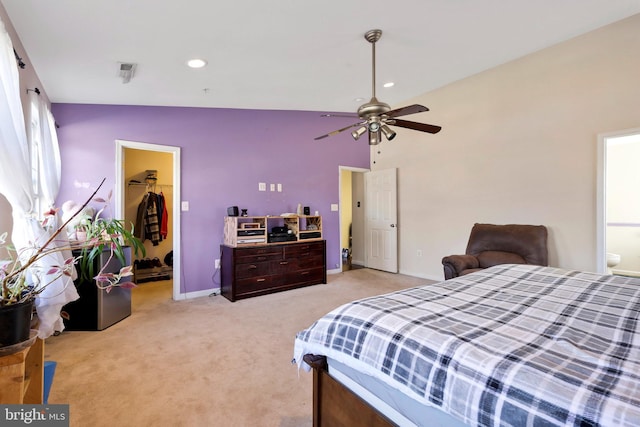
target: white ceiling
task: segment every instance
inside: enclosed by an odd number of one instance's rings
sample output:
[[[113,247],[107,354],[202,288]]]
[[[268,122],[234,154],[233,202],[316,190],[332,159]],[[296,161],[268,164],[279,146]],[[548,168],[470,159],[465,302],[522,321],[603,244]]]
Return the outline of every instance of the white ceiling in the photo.
[[[375,0],[274,0],[268,1],[154,0],[0,0],[11,20],[51,102],[206,107],[351,112],[371,96],[371,45],[362,37],[368,29],[383,29],[382,40],[376,44],[377,66],[377,95],[380,100],[396,106],[403,101],[449,83],[640,12],[640,0],[398,0],[394,2]],[[119,62],[138,63],[134,78],[125,85],[118,76]],[[191,70],[184,63],[192,57],[206,58],[209,64],[205,69]],[[394,88],[383,89],[382,82],[395,81]]]

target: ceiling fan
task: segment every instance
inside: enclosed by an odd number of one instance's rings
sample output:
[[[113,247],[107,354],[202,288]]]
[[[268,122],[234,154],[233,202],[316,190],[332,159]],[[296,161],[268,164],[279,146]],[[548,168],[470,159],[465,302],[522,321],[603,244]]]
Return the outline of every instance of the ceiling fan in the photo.
[[[375,93],[376,83],[375,79],[376,75],[375,64],[375,43],[381,38],[382,32],[379,28],[365,32],[364,38],[372,44],[372,97],[370,101],[360,106],[357,111],[357,115],[361,120],[356,123],[315,138],[317,140],[325,138],[355,127],[359,128],[351,132],[354,139],[358,140],[367,130],[369,134],[369,145],[376,145],[380,143],[382,134],[390,141],[397,135],[389,126],[395,126],[435,134],[441,130],[440,126],[433,125],[398,119],[397,117],[428,111],[428,108],[417,104],[407,106],[392,110],[389,105],[378,100]]]

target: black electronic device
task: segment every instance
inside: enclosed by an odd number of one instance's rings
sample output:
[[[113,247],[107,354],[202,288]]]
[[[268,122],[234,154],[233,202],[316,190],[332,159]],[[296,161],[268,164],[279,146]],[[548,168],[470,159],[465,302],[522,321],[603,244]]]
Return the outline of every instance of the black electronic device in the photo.
[[[295,235],[296,234],[286,232],[284,233],[275,233],[273,232],[268,234],[268,242],[270,243],[277,242],[281,242],[296,241],[297,239]]]
[[[287,226],[275,226],[273,227],[272,228],[271,233],[278,234],[287,234],[289,231]]]
[[[320,238],[321,236],[321,232],[317,232],[301,233],[299,238],[302,240],[305,239]]]
[[[227,207],[227,215],[230,216],[239,216],[239,210],[237,206]]]
[[[303,209],[304,216],[305,215],[310,215],[310,208],[309,206],[305,206]]]
[[[238,236],[247,236],[264,235],[266,230],[262,229],[239,229],[237,233]]]

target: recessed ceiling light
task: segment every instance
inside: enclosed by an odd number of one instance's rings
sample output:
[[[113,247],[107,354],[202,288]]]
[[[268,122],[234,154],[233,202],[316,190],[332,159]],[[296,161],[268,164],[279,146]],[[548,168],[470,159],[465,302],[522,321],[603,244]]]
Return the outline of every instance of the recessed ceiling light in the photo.
[[[360,102],[364,101],[364,98],[358,97],[359,98],[355,98],[354,101],[356,102]]]
[[[394,82],[388,82],[383,85],[385,88],[389,88],[393,86],[394,86]]]
[[[207,61],[202,59],[192,59],[188,61],[187,60],[187,65],[192,68],[201,68],[207,65]]]

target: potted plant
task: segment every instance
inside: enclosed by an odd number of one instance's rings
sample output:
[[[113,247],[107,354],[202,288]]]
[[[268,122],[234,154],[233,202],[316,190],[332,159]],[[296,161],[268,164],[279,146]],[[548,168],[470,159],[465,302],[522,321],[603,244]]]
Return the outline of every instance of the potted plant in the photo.
[[[73,214],[59,227],[51,232],[48,239],[44,243],[27,248],[20,253],[16,253],[14,248],[7,243],[7,233],[0,234],[0,278],[1,282],[0,297],[0,348],[13,346],[29,339],[29,329],[34,303],[41,293],[56,280],[64,276],[71,278],[77,265],[78,274],[95,279],[96,286],[109,292],[113,287],[133,288],[135,284],[126,278],[133,275],[132,266],[125,264],[124,246],[131,246],[134,252],[145,254],[144,245],[133,235],[133,224],[129,230],[122,220],[99,217],[104,208],[93,218],[81,218],[81,226],[87,231],[87,238],[83,240],[69,240],[64,233],[70,224],[83,214],[83,210],[92,201],[107,203],[104,199],[94,198],[104,182],[104,179],[94,192],[77,211]],[[124,267],[117,273],[94,272],[94,258],[104,251],[109,251],[109,257],[117,257]],[[43,265],[46,259],[57,253],[73,254],[66,257],[61,265]],[[9,330],[14,326],[23,328],[18,332],[7,332],[3,337],[4,331]],[[48,227],[46,218],[42,223],[42,227]]]
[[[79,214],[77,218],[78,222],[74,226],[74,235],[69,237],[81,242],[87,241],[87,233],[92,221],[91,215],[84,214]]]

